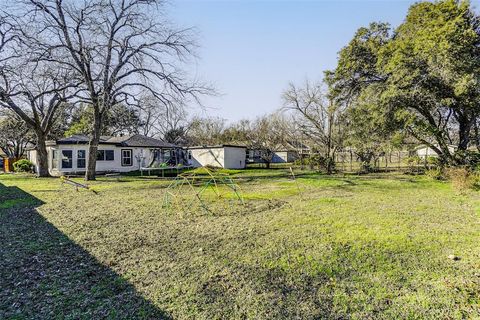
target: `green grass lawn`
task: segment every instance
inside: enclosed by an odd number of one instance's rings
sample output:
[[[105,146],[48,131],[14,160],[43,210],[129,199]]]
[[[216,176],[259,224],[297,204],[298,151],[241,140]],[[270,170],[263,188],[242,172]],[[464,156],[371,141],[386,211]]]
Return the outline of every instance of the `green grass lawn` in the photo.
[[[449,183],[404,175],[339,176],[328,177],[310,172],[299,173],[296,183],[288,178],[288,170],[254,170],[228,172],[238,181],[245,204],[241,204],[228,190],[221,188],[223,197],[219,200],[210,189],[202,196],[208,208],[203,210],[193,199],[193,190],[187,190],[182,201],[167,208],[163,207],[166,190],[171,181],[137,177],[103,178],[90,184],[98,194],[85,190],[76,191],[70,186],[61,184],[59,179],[40,179],[18,175],[0,175],[0,319],[95,319],[99,318],[122,319],[148,318],[211,319],[479,319],[480,313],[480,194],[475,191],[461,195],[454,192]],[[459,260],[449,259],[454,254]]]

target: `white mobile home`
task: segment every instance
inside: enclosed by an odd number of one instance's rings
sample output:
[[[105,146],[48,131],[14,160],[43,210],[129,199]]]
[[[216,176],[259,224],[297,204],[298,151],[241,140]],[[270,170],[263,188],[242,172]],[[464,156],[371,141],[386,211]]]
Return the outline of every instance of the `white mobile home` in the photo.
[[[101,138],[98,148],[96,167],[97,173],[120,172],[126,172],[140,170],[141,168],[154,166],[154,164],[163,163],[172,166],[179,164],[188,164],[185,152],[180,148],[172,144],[156,139],[140,135],[115,137],[107,136]],[[78,174],[84,173],[86,169],[88,158],[88,150],[89,138],[84,135],[73,135],[56,141],[47,141],[47,148],[49,159],[49,171],[51,175],[56,176]],[[37,153],[35,149],[28,152],[28,158],[35,164],[37,164]]]
[[[220,145],[216,146],[202,146],[190,147],[188,148],[189,154],[189,161],[193,167],[209,166],[230,169],[241,169],[245,168],[246,156],[246,147],[231,145]]]

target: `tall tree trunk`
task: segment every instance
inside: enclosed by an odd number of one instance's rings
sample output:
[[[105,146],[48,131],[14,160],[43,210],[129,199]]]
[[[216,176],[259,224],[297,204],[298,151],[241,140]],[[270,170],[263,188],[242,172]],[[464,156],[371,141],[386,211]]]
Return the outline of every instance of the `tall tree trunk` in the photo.
[[[467,116],[459,118],[459,131],[458,136],[459,134],[458,150],[461,153],[455,153],[453,156],[455,164],[462,165],[466,164],[466,158],[463,152],[467,150],[470,142],[471,131],[474,124],[475,117],[468,118]]]
[[[478,123],[476,120],[474,123],[474,139],[476,147],[478,152],[480,152],[480,133]]]
[[[327,174],[329,175],[333,173],[333,169],[335,160],[335,154],[332,149],[332,137],[333,127],[334,117],[333,113],[329,113],[328,116],[328,123],[327,144],[327,160],[326,158],[327,164]]]
[[[98,145],[100,138],[100,136],[94,134],[91,139],[89,145],[89,152],[87,165],[87,169],[85,175],[85,180],[89,181],[90,180],[95,180],[96,178],[96,164]]]
[[[458,150],[464,151],[467,150],[470,141],[470,137],[471,129],[474,121],[466,120],[465,121],[461,121],[459,124],[459,139]]]
[[[46,140],[45,135],[41,132],[36,131],[36,135],[37,139],[37,144],[36,148],[37,152],[37,176],[42,177],[48,177],[50,176],[49,172],[48,163],[48,154],[46,146]]]
[[[87,165],[87,169],[85,175],[85,180],[89,181],[96,179],[96,167],[97,155],[98,145],[100,141],[101,133],[101,114],[95,111],[95,116],[92,136],[90,140],[89,147],[89,152]]]

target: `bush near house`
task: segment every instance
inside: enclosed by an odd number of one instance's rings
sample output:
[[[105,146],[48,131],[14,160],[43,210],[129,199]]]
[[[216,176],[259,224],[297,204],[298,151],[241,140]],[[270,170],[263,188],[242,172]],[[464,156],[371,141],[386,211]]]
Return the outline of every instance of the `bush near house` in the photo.
[[[16,172],[33,172],[33,166],[34,166],[32,162],[26,159],[22,159],[17,161],[13,164],[14,170]]]

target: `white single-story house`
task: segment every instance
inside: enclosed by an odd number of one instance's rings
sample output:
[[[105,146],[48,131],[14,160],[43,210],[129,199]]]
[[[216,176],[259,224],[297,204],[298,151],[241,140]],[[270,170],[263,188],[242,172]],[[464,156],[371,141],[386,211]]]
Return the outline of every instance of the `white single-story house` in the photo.
[[[96,167],[97,173],[124,172],[135,171],[147,167],[154,167],[160,164],[165,164],[169,166],[174,166],[180,164],[188,165],[186,152],[181,148],[175,145],[153,138],[140,135],[132,135],[119,137],[105,136],[101,137],[97,153],[97,158]],[[49,171],[51,175],[58,176],[72,174],[80,174],[85,172],[88,160],[89,138],[84,135],[74,135],[69,137],[47,142],[47,148],[49,160]],[[36,150],[30,150],[27,154],[28,159],[38,166]]]
[[[246,147],[233,145],[218,145],[216,146],[197,146],[188,148],[190,164],[194,167],[209,166],[230,169],[243,169],[246,165]]]

